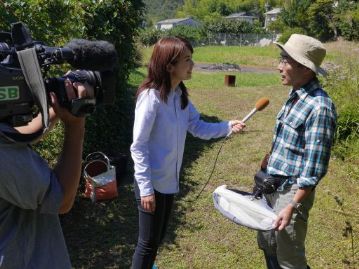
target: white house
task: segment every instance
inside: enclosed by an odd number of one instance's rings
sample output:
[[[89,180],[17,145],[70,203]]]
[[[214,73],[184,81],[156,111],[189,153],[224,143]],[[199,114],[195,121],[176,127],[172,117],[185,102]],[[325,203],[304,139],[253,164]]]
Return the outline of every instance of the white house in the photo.
[[[236,13],[230,14],[230,15],[225,17],[225,19],[229,19],[233,20],[244,21],[251,23],[252,23],[259,18],[258,17],[250,15],[247,15],[246,12],[239,12],[241,13]]]
[[[278,16],[281,12],[282,9],[280,8],[275,8],[271,10],[265,13],[264,12],[265,18],[265,23],[264,28],[267,29],[270,24],[271,23],[276,20]]]
[[[186,25],[196,27],[199,25],[199,22],[198,22],[193,19],[189,17],[188,18],[184,18],[170,19],[160,21],[156,23],[155,28],[161,30],[165,30],[170,29],[176,26],[181,25]]]

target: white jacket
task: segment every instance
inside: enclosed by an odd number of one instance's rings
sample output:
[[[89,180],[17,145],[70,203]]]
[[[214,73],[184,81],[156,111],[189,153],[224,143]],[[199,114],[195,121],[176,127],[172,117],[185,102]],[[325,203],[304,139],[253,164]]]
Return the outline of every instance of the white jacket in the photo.
[[[178,87],[176,90],[172,91],[168,97],[167,104],[160,100],[159,91],[154,89],[144,90],[139,96],[137,100],[135,112],[135,119],[133,133],[133,142],[131,146],[131,155],[134,162],[135,175],[134,175],[139,187],[141,196],[146,196],[154,193],[154,189],[159,192],[167,194],[177,193],[179,190],[179,174],[182,163],[187,130],[194,136],[204,139],[216,138],[228,135],[231,129],[229,122],[209,123],[200,120],[200,115],[190,101],[188,105],[185,109],[181,110],[181,91]]]

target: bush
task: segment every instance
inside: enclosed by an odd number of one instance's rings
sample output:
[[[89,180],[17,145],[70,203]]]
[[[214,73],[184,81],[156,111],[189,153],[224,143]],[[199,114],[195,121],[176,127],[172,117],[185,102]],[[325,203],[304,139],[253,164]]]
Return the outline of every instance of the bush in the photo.
[[[140,43],[147,47],[154,45],[161,37],[163,35],[163,31],[155,29],[156,28],[146,28],[148,29],[144,29],[139,32],[139,37],[138,39]]]
[[[107,1],[91,1],[86,7],[85,26],[86,24],[86,35],[92,39],[101,39],[108,40],[114,44],[119,55],[119,67],[117,75],[116,96],[114,105],[98,108],[95,114],[88,118],[87,122],[85,143],[84,148],[84,153],[101,150],[113,156],[117,152],[128,152],[131,140],[134,105],[133,96],[132,92],[129,88],[127,82],[130,70],[136,67],[136,60],[137,54],[134,39],[138,33],[138,28],[142,19],[142,12],[143,4],[141,0],[129,0],[125,1],[109,0]]]
[[[340,63],[339,67],[330,72],[328,77],[323,82],[325,88],[332,98],[336,106],[338,114],[338,118],[336,134],[336,146],[334,152],[342,158],[349,158],[354,155],[359,155],[359,147],[353,145],[358,145],[359,139],[359,64],[356,60],[350,59],[343,59]]]
[[[9,30],[10,22],[22,21],[29,26],[35,40],[40,40],[50,45],[60,46],[74,38],[106,40],[114,44],[119,55],[119,67],[117,71],[116,99],[114,106],[99,107],[93,115],[87,119],[84,154],[94,151],[100,150],[108,153],[128,150],[131,139],[132,125],[132,114],[133,108],[132,91],[129,91],[126,82],[131,68],[135,67],[137,54],[134,44],[134,38],[137,34],[137,30],[142,18],[142,12],[143,4],[141,0],[130,0],[118,1],[114,0],[102,1],[50,1],[40,0],[34,1],[8,0],[0,6],[0,26],[5,30]],[[40,154],[53,163],[61,149],[62,143],[62,128],[60,124],[51,133],[47,139],[36,147]]]
[[[202,29],[200,28],[182,25],[178,26],[177,26],[169,30],[167,33],[170,36],[178,36],[186,39],[192,43],[192,45],[195,45],[199,43],[199,42],[203,37]]]
[[[342,16],[340,17],[339,24],[339,29],[341,34],[346,40],[355,41],[359,41],[359,5],[356,10],[352,11],[350,11]]]
[[[153,28],[145,29],[141,31],[139,37],[139,41],[145,46],[151,46],[155,44],[161,37],[166,36],[178,36],[184,38],[188,40],[194,45],[198,44],[198,43],[203,37],[202,28],[189,26],[187,25],[179,25],[167,30],[158,30]]]
[[[278,40],[279,42],[284,43],[287,41],[292,34],[305,34],[305,31],[301,28],[298,27],[294,28],[285,28],[285,29],[281,35]]]
[[[265,32],[263,28],[261,27],[259,23],[251,23],[243,21],[232,20],[224,19],[219,19],[221,20],[216,20],[206,23],[204,27],[204,32],[211,34],[223,33],[226,34],[234,34],[255,33],[263,33]]]

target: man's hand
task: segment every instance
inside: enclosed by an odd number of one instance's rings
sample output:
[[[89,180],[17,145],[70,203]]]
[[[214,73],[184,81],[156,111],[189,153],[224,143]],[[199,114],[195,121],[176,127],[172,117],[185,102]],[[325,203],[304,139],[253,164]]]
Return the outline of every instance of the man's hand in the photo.
[[[294,209],[295,208],[291,205],[289,205],[280,211],[280,212],[274,224],[274,226],[273,228],[279,231],[283,230],[286,226],[290,223]]]
[[[290,222],[294,211],[295,209],[291,202],[286,207],[282,209],[278,215],[277,219],[274,224],[273,226],[275,226],[273,228],[278,230],[280,231],[284,229]],[[296,192],[293,198],[293,202],[298,203],[302,203],[307,196],[313,191],[313,187],[309,187],[305,188],[299,188]]]
[[[145,210],[152,213],[155,211],[156,204],[155,199],[155,195],[154,194],[150,195],[141,197],[141,205],[143,208]]]

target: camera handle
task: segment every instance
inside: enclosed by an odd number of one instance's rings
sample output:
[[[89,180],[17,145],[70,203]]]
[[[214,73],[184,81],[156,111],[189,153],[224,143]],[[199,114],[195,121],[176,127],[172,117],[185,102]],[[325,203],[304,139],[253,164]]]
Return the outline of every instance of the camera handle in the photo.
[[[42,117],[42,121],[44,128],[43,133],[47,130],[49,126],[49,117],[48,102],[47,95],[44,83],[40,66],[38,61],[37,54],[35,48],[29,48],[23,50],[17,51],[18,59],[26,81],[29,88],[32,94],[35,98],[36,103],[39,107]]]

